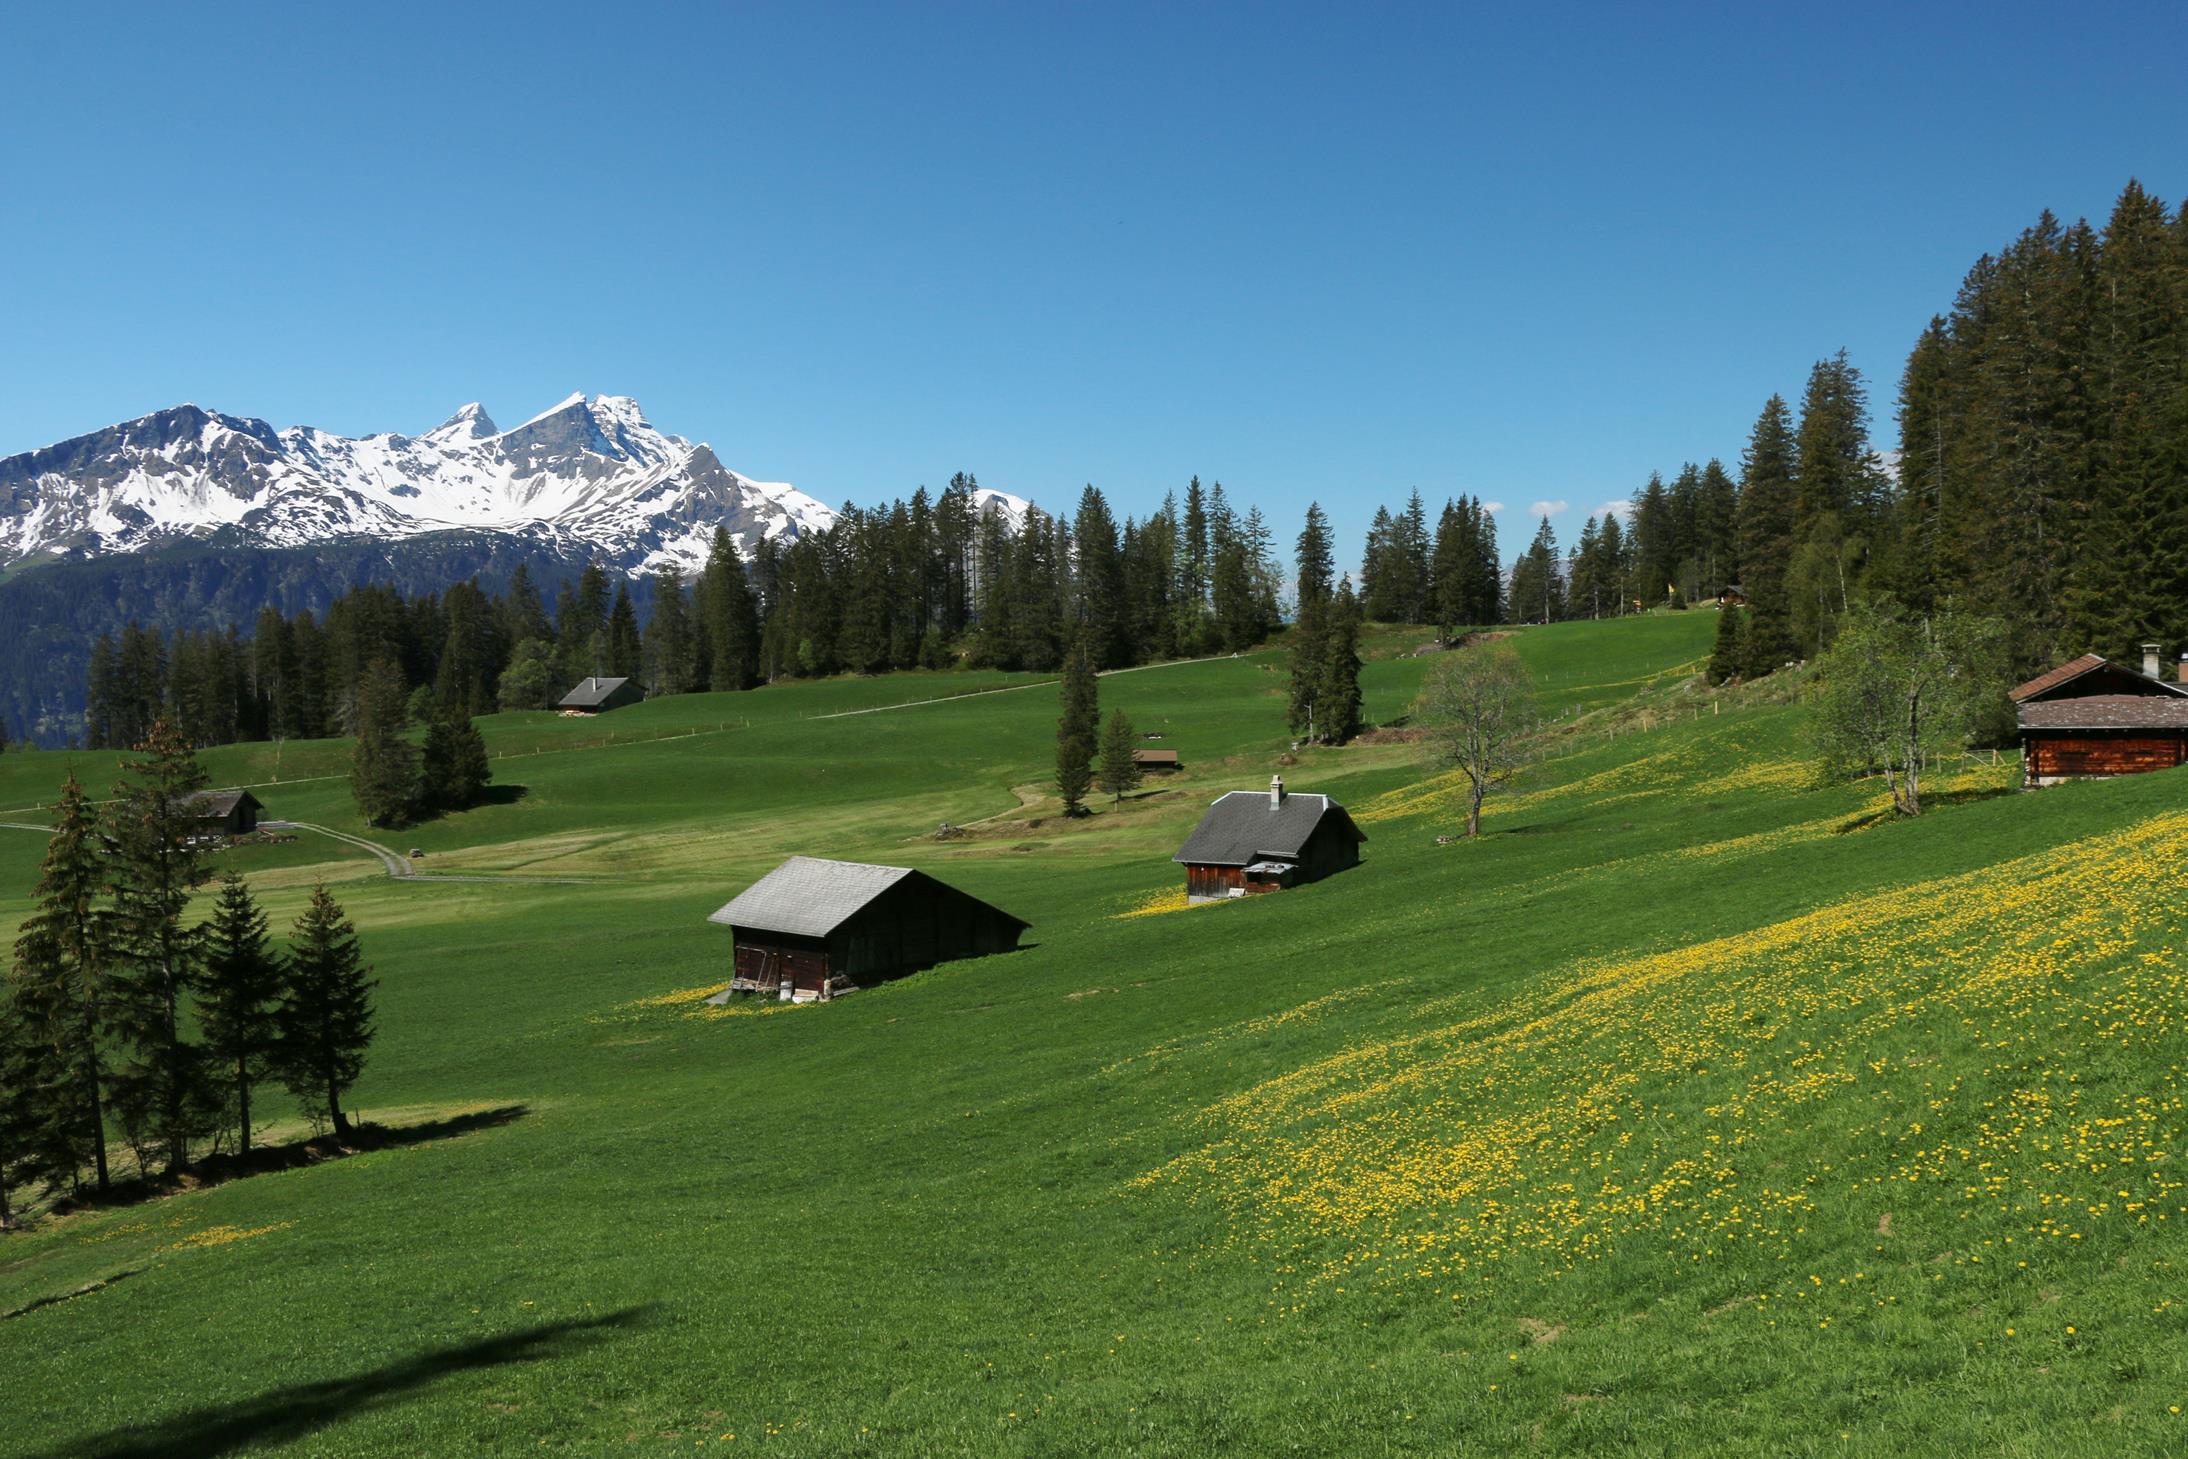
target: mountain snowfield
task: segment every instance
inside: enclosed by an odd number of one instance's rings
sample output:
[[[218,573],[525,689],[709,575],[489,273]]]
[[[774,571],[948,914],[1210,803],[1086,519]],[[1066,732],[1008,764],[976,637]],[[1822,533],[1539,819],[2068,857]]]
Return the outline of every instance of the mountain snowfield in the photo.
[[[419,437],[387,432],[353,439],[303,425],[277,431],[265,422],[182,405],[0,462],[0,570],[35,560],[135,552],[192,541],[289,548],[342,539],[390,540],[455,530],[505,533],[592,556],[633,575],[671,562],[693,571],[703,564],[716,527],[727,527],[746,553],[764,538],[792,538],[833,525],[837,512],[787,483],[756,481],[723,465],[710,446],[659,431],[631,397],[575,394],[511,430],[501,431],[476,402]],[[1030,504],[1009,494],[982,489],[977,504],[1017,529]]]

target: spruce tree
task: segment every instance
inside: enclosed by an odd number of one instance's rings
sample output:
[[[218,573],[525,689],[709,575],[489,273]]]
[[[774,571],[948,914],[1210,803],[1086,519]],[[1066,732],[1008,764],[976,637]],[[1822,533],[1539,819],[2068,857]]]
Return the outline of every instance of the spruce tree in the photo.
[[[1096,754],[1099,716],[1098,689],[1091,649],[1084,635],[1075,636],[1064,660],[1060,697],[1061,709],[1057,733],[1057,783],[1066,816],[1083,815],[1083,802],[1092,780],[1092,762]]]
[[[182,1012],[200,974],[205,932],[186,919],[191,897],[207,878],[209,850],[202,837],[193,798],[206,787],[206,775],[170,720],[156,722],[138,759],[127,763],[106,818],[112,900],[111,1024],[125,1057],[115,1079],[117,1110],[125,1125],[164,1147],[170,1174],[188,1167],[190,1140],[209,1131],[216,1106],[201,1048],[190,1041]]]
[[[1706,680],[1713,685],[1720,685],[1740,676],[1745,662],[1742,628],[1744,616],[1739,608],[1728,603],[1721,606],[1712,649],[1706,668]]]
[[[380,660],[367,671],[359,689],[359,725],[352,757],[351,784],[357,804],[368,826],[395,827],[408,823],[419,807],[419,753],[406,737],[407,710],[401,675],[391,662]]]
[[[619,582],[608,621],[605,640],[606,666],[602,672],[609,677],[640,678],[643,668],[643,647],[636,615],[626,582]]]
[[[34,907],[17,938],[11,999],[20,1005],[37,1040],[51,1052],[62,1072],[51,1125],[65,1136],[71,1167],[91,1163],[101,1195],[111,1187],[106,1148],[106,1116],[111,1078],[105,1051],[113,1021],[110,979],[112,916],[106,904],[105,844],[95,814],[79,782],[71,773],[63,783],[52,834],[33,895]]]
[[[1358,602],[1348,579],[1342,581],[1329,607],[1329,622],[1324,641],[1320,676],[1321,692],[1319,733],[1326,744],[1344,744],[1362,728],[1362,701],[1359,680],[1361,662],[1358,649],[1361,618]]]
[[[703,578],[705,637],[709,653],[708,686],[717,691],[746,689],[756,681],[758,671],[760,639],[757,607],[743,561],[727,528],[716,528]]]
[[[1131,721],[1122,710],[1111,710],[1106,719],[1102,735],[1097,782],[1101,789],[1112,794],[1113,801],[1120,801],[1124,793],[1137,787],[1141,781],[1141,772],[1135,757],[1137,734]]]
[[[643,638],[642,678],[650,692],[658,694],[682,694],[692,687],[695,668],[695,637],[681,571],[673,562],[659,566],[654,574],[652,611]]]
[[[1798,653],[1791,629],[1787,584],[1794,544],[1797,455],[1790,413],[1783,399],[1775,394],[1766,403],[1744,452],[1739,514],[1739,546],[1744,592],[1751,607],[1743,630],[1742,676],[1752,679],[1770,673]]]
[[[251,1096],[255,1085],[266,1076],[279,1049],[278,1006],[285,979],[279,958],[269,947],[267,921],[242,877],[231,873],[223,878],[207,933],[203,975],[198,990],[199,1016],[213,1077],[225,1082],[232,1100],[240,1155],[250,1154],[253,1121]]]
[[[64,1123],[68,1094],[65,1072],[51,1047],[42,1038],[28,1003],[10,989],[0,989],[0,1231],[14,1228],[18,1209],[12,1195],[15,1190],[38,1179],[54,1184],[71,1178],[79,1168],[76,1142],[67,1137]]]
[[[281,1079],[310,1113],[327,1115],[337,1138],[348,1139],[353,1129],[340,1101],[359,1075],[374,1033],[371,993],[375,986],[364,963],[355,930],[324,885],[319,885],[294,929],[283,976],[283,992],[276,1018],[278,1033],[277,1062]]]
[[[491,779],[490,757],[483,739],[470,716],[459,714],[437,716],[430,726],[420,755],[419,804],[427,813],[463,810],[478,803]]]
[[[1085,635],[1097,669],[1121,667],[1131,661],[1124,588],[1123,562],[1114,518],[1102,494],[1090,484],[1084,488],[1074,519],[1073,538],[1076,547],[1074,581],[1077,621]]]

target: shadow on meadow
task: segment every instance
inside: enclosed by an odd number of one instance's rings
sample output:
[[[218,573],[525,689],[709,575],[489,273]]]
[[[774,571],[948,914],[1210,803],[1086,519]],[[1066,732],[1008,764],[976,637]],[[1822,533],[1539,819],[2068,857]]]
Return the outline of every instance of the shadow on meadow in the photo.
[[[528,1106],[519,1102],[391,1127],[363,1120],[354,1126],[347,1142],[329,1133],[299,1141],[255,1147],[247,1156],[224,1151],[200,1157],[186,1174],[177,1178],[149,1172],[116,1181],[104,1197],[90,1190],[60,1198],[49,1207],[51,1215],[124,1207],[255,1175],[295,1169],[370,1151],[403,1148],[505,1126],[531,1113]]]
[[[651,1309],[648,1304],[601,1316],[542,1324],[499,1336],[433,1349],[353,1376],[291,1386],[232,1403],[209,1405],[170,1417],[91,1435],[49,1453],[83,1459],[213,1459],[247,1446],[253,1448],[295,1441],[354,1414],[401,1400],[450,1375],[504,1365],[566,1358],[642,1321]]]

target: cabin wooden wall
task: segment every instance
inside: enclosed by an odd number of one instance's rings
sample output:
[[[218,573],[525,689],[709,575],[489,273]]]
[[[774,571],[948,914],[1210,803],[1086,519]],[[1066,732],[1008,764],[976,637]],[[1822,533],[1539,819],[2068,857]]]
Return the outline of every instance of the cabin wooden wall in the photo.
[[[735,945],[733,974],[737,980],[755,983],[764,991],[777,988],[787,972],[796,991],[820,991],[831,972],[829,952],[822,940],[775,934],[740,934]]]
[[[2188,762],[2188,734],[2136,733],[2101,734],[2064,732],[2030,733],[2024,740],[2026,774],[2034,779],[2063,777],[2123,775],[2168,769]]]
[[[1222,898],[1244,889],[1245,883],[1244,869],[1239,867],[1187,865],[1187,890],[1190,897]]]

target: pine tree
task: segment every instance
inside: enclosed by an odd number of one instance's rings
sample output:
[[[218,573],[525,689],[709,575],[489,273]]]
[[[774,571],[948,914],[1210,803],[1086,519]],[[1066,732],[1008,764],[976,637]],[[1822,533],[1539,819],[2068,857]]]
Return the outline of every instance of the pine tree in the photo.
[[[111,1026],[126,1057],[115,1078],[116,1108],[125,1126],[164,1146],[170,1174],[188,1167],[190,1140],[209,1132],[217,1106],[200,1048],[190,1042],[182,1011],[200,976],[205,932],[185,919],[191,898],[210,874],[193,798],[207,785],[205,773],[171,722],[163,719],[154,724],[140,758],[128,763],[106,819],[112,896]]]
[[[34,909],[17,939],[12,998],[21,1004],[33,1032],[65,1072],[53,1126],[66,1136],[70,1168],[91,1163],[101,1195],[111,1188],[105,1141],[110,1078],[105,1051],[112,1023],[112,914],[105,905],[106,877],[104,842],[95,814],[78,780],[71,774],[64,780],[54,826],[34,895]]]
[[[11,1194],[22,1186],[41,1179],[52,1185],[68,1179],[80,1168],[75,1142],[68,1137],[64,1122],[68,1092],[64,1067],[40,1034],[28,1003],[10,989],[0,990],[0,1232],[16,1225],[16,1207]]]
[[[348,1139],[353,1130],[340,1101],[359,1075],[374,1033],[371,993],[376,984],[368,977],[354,927],[322,884],[294,927],[277,1018],[279,1042],[277,1060],[281,1079],[311,1113],[327,1115],[338,1138]]]
[[[223,877],[207,936],[203,975],[197,992],[200,1021],[213,1076],[228,1083],[238,1135],[238,1153],[249,1156],[253,1123],[251,1095],[255,1086],[267,1076],[279,1047],[278,1006],[285,978],[279,957],[269,948],[267,921],[242,877],[231,873]]]
[[[1739,676],[1746,661],[1742,630],[1744,618],[1740,609],[1728,603],[1721,606],[1712,649],[1706,668],[1706,680],[1713,685],[1721,685]]]
[[[754,683],[758,673],[760,637],[757,605],[740,555],[726,528],[716,528],[703,578],[705,636],[709,650],[708,685],[717,691],[746,689]]]
[[[359,725],[352,757],[351,785],[358,807],[368,825],[388,828],[406,824],[417,811],[419,799],[419,753],[406,737],[407,715],[401,672],[384,659],[371,666],[359,688]]]
[[[1327,521],[1317,503],[1310,503],[1296,549],[1298,606],[1289,636],[1289,724],[1295,732],[1318,736],[1316,713],[1323,694],[1327,655],[1326,632],[1331,595],[1332,549]]]
[[[1074,520],[1073,537],[1076,548],[1074,583],[1076,618],[1086,637],[1097,668],[1118,668],[1130,662],[1130,645],[1125,634],[1126,622],[1123,565],[1114,518],[1102,494],[1090,484],[1084,488]]]
[[[469,716],[458,713],[436,717],[431,723],[419,759],[419,805],[427,812],[461,811],[480,802],[491,779],[490,757],[482,736]]]
[[[1067,817],[1083,814],[1083,802],[1092,780],[1092,762],[1096,754],[1099,718],[1098,689],[1091,648],[1084,634],[1074,637],[1064,661],[1060,697],[1061,709],[1057,733],[1057,783]]]
[[[1755,678],[1770,673],[1796,655],[1797,647],[1791,629],[1787,582],[1794,545],[1797,455],[1789,410],[1781,397],[1774,395],[1765,403],[1744,454],[1739,516],[1739,555],[1750,611],[1743,628],[1742,677]]]
[[[1362,700],[1359,679],[1361,662],[1358,649],[1361,615],[1349,578],[1342,581],[1328,609],[1329,623],[1324,642],[1320,676],[1321,690],[1319,734],[1325,743],[1344,744],[1354,737],[1362,727]]]
[[[606,629],[606,675],[612,677],[639,678],[643,670],[643,648],[636,615],[626,582],[619,582]]]
[[[1120,801],[1124,793],[1138,787],[1141,782],[1141,771],[1135,758],[1137,735],[1132,723],[1122,710],[1113,710],[1107,716],[1102,735],[1097,782],[1101,789],[1112,794],[1113,801]]]
[[[648,689],[655,694],[681,694],[691,689],[696,670],[694,629],[680,567],[668,562],[655,570],[651,614],[644,634],[642,676]]]

